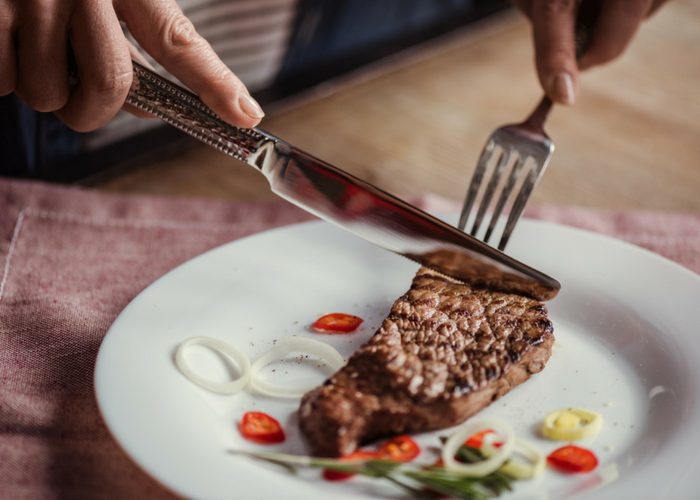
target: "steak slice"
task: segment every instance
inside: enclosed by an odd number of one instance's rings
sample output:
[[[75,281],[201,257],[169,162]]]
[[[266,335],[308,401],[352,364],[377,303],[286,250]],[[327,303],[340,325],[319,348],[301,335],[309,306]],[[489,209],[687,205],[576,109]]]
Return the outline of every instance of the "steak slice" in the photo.
[[[347,364],[321,386],[306,394],[302,399],[299,412],[301,429],[309,444],[313,455],[333,457],[353,452],[360,444],[393,434],[421,432],[447,427],[460,423],[529,378],[531,374],[541,371],[550,356],[554,337],[544,304],[528,297],[473,288],[423,268],[415,276],[410,290],[393,304],[390,314],[370,340],[351,356]]]

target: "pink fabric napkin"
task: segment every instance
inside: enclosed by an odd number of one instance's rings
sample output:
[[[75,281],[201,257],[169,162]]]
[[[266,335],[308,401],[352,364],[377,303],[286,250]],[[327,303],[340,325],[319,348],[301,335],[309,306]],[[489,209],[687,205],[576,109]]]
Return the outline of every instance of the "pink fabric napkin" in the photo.
[[[212,247],[266,229],[312,218],[285,203],[233,203],[111,195],[92,191],[27,182],[0,180],[0,429],[0,498],[86,497],[91,498],[164,498],[172,496],[130,461],[109,434],[98,413],[93,392],[92,380],[95,358],[100,342],[114,318],[141,289],[175,266]],[[700,214],[605,213],[573,208],[540,207],[531,211],[529,215],[614,235],[647,247],[700,273]],[[454,210],[454,206],[434,197],[425,197],[419,203],[430,211]]]

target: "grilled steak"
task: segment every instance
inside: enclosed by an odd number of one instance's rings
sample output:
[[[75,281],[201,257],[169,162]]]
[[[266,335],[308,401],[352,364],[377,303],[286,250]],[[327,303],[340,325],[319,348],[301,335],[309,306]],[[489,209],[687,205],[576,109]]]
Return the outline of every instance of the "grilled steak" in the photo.
[[[492,264],[489,264],[468,255],[446,250],[439,250],[420,255],[416,261],[431,263],[431,267],[444,270],[449,270],[448,274],[476,287],[531,297],[540,300],[550,300],[558,294],[558,288],[553,288],[536,281],[525,279],[520,275],[510,272],[506,272]]]
[[[543,368],[550,355],[554,336],[544,303],[523,296],[473,288],[423,268],[417,274],[409,291],[395,302],[388,317],[370,340],[351,356],[347,364],[321,386],[303,396],[300,408],[300,426],[315,456],[338,456],[351,452],[361,444],[387,435],[426,431],[455,425],[482,409]]]

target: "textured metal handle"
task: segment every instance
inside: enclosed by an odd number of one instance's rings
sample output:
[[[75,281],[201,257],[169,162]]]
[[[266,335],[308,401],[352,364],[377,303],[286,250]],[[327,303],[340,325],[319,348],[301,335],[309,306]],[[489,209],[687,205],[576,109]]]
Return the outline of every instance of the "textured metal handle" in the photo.
[[[247,161],[250,155],[256,152],[262,140],[269,138],[256,129],[243,129],[234,127],[223,121],[193,93],[166,79],[136,62],[132,61],[134,74],[132,85],[126,100],[128,104],[154,115],[191,136],[224,153],[243,161]]]

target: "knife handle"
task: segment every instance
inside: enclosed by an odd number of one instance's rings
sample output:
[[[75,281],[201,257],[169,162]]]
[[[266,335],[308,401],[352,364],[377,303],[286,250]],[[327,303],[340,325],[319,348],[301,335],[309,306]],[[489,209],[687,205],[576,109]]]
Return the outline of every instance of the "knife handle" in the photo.
[[[250,155],[256,152],[261,141],[270,137],[256,129],[243,129],[232,126],[222,120],[194,94],[133,60],[133,82],[125,102],[139,109],[152,114],[189,135],[218,150],[242,161],[247,161]]]

